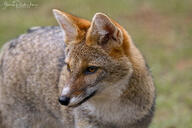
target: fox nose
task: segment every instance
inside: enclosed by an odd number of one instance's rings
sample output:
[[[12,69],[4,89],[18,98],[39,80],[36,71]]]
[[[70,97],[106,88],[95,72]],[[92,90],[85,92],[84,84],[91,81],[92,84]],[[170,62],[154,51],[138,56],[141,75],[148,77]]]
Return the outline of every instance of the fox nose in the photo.
[[[69,104],[70,100],[70,98],[66,96],[61,96],[60,98],[59,96],[59,101],[61,105],[63,105],[67,106]]]

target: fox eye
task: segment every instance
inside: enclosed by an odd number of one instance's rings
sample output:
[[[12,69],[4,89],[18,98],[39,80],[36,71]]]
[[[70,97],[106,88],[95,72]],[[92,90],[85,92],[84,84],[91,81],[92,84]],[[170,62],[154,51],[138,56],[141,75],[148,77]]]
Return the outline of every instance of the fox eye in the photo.
[[[85,70],[85,74],[91,74],[95,73],[98,69],[98,67],[94,66],[90,66],[86,68],[88,69]]]
[[[67,64],[67,69],[70,73],[71,72],[69,64]]]

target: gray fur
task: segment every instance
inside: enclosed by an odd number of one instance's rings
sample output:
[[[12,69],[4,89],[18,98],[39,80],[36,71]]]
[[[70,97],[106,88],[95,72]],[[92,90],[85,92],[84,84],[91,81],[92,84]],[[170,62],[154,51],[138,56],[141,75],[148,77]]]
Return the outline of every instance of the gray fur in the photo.
[[[143,72],[133,66],[129,63],[124,64],[124,59],[129,62],[128,57],[118,61],[117,62],[109,59],[104,51],[97,47],[89,47],[81,43],[77,45],[66,46],[69,48],[69,52],[73,51],[73,55],[70,56],[75,60],[75,56],[81,61],[81,57],[85,57],[89,55],[90,59],[96,59],[93,57],[102,56],[100,61],[95,61],[95,63],[102,64],[105,69],[109,70],[108,76],[105,74],[105,81],[110,83],[124,78],[128,71],[133,72],[130,77],[130,84],[128,84],[128,79],[126,82],[128,90],[126,94],[119,97],[118,102],[110,102],[112,111],[114,106],[119,113],[124,109],[128,112],[124,113],[124,117],[119,117],[119,120],[111,120],[104,117],[102,111],[96,108],[109,106],[107,101],[106,104],[96,102],[98,97],[94,96],[90,100],[75,108],[69,108],[59,105],[58,98],[61,94],[61,87],[64,87],[64,83],[63,78],[66,77],[65,58],[66,47],[63,38],[61,29],[58,27],[39,27],[34,30],[30,30],[29,33],[22,35],[16,39],[10,41],[5,44],[1,51],[0,58],[0,127],[3,128],[147,128],[151,121],[154,109],[154,94],[153,82],[151,76],[146,67],[142,68]],[[92,111],[91,105],[95,105],[96,110]],[[137,50],[136,54],[141,54]],[[74,61],[76,65],[79,63]],[[152,88],[152,92],[148,89]],[[74,71],[77,66],[74,66]],[[109,110],[112,114],[114,112]]]
[[[59,105],[57,100],[59,96],[58,87],[59,74],[63,64],[60,60],[60,58],[65,58],[63,51],[64,51],[64,43],[62,39],[62,33],[59,27],[43,27],[45,28],[40,28],[32,32],[22,35],[16,39],[10,41],[6,43],[2,49],[1,53],[0,62],[0,82],[0,92],[1,90],[0,103],[1,119],[3,118],[4,125],[8,128],[51,128],[55,127],[60,128],[66,127],[70,128],[70,126],[65,126],[70,122],[64,123],[65,119],[67,111]],[[73,121],[72,117],[70,121]]]

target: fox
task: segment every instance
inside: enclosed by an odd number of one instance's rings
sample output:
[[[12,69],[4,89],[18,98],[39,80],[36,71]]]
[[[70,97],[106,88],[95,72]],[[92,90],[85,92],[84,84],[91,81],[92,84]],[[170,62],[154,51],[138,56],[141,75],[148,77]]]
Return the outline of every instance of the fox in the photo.
[[[53,8],[53,14],[59,26],[36,27],[29,29],[28,33],[23,34],[16,38],[4,44],[1,50],[0,57],[0,127],[3,128],[148,128],[152,120],[155,109],[155,98],[156,96],[154,83],[151,73],[143,56],[133,42],[127,31],[117,22],[105,14],[99,12],[94,15],[91,22],[87,20]]]

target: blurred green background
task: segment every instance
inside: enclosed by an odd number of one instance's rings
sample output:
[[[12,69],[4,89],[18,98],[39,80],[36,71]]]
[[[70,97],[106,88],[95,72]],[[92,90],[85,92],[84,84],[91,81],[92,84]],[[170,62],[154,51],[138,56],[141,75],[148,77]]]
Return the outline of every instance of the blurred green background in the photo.
[[[0,47],[7,41],[27,31],[27,29],[33,26],[44,26],[57,25],[56,21],[51,13],[53,8],[59,9],[90,20],[96,12],[104,12],[118,22],[127,29],[133,40],[137,46],[142,52],[146,58],[150,66],[156,85],[157,89],[156,112],[150,128],[192,128],[192,0],[169,0],[165,1],[161,0],[28,0],[0,0]],[[22,4],[31,5],[31,7],[27,7]]]

